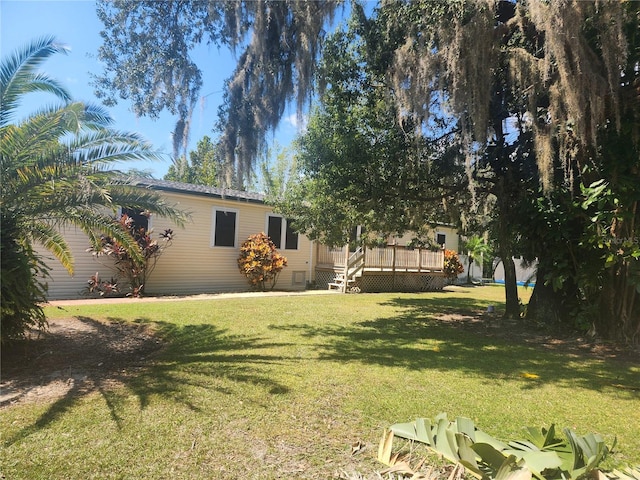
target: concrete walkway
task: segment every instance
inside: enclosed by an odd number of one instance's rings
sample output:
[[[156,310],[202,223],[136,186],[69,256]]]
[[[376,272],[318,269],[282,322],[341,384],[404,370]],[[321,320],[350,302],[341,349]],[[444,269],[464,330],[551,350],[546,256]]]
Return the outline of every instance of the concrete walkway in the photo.
[[[256,292],[241,292],[219,293],[178,296],[151,296],[138,298],[128,297],[118,297],[63,300],[53,300],[45,304],[45,306],[62,306],[85,305],[115,303],[172,302],[179,301],[210,300],[236,298],[251,298],[274,297],[292,296],[313,295],[334,295],[340,293],[336,290],[307,290],[303,291],[278,291]]]

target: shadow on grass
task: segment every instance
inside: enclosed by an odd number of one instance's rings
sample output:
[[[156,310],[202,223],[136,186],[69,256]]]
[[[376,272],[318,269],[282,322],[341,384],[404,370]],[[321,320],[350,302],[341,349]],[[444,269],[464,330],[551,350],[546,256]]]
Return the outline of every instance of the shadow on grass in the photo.
[[[259,365],[281,363],[286,359],[260,352],[275,346],[256,336],[244,335],[232,335],[214,325],[177,325],[140,318],[131,323],[119,318],[109,318],[109,324],[87,317],[76,317],[78,328],[65,332],[51,331],[20,350],[25,356],[30,350],[32,358],[25,359],[25,364],[8,366],[3,362],[3,383],[16,379],[15,389],[21,393],[11,398],[18,400],[29,392],[40,391],[54,378],[67,387],[35,421],[11,436],[3,438],[3,445],[9,446],[50,425],[76,406],[88,394],[98,392],[104,400],[111,418],[118,429],[123,428],[121,415],[132,392],[137,397],[140,409],[145,409],[156,395],[181,403],[195,411],[199,410],[190,392],[193,388],[212,389],[224,394],[234,394],[232,385],[237,382],[263,387],[271,395],[287,394],[290,388],[260,373]],[[20,362],[19,356],[13,356],[12,362]],[[116,386],[124,386],[126,390],[122,393]]]
[[[523,389],[531,389],[550,383],[596,390],[609,390],[632,399],[640,397],[640,382],[637,363],[593,356],[569,339],[563,340],[542,335],[528,326],[525,320],[507,320],[500,317],[499,312],[494,315],[486,314],[487,306],[496,302],[445,296],[423,298],[417,297],[408,298],[398,297],[382,304],[395,307],[396,315],[351,323],[346,327],[342,325],[291,325],[271,328],[287,329],[314,340],[319,358],[326,361],[404,368],[411,371],[448,370],[462,372],[475,377],[485,377],[489,382],[520,381]],[[498,304],[497,309],[504,307]]]
[[[146,407],[151,396],[156,395],[169,396],[195,410],[200,409],[191,403],[184,390],[188,386],[206,388],[211,388],[210,378],[227,379],[235,383],[246,383],[264,388],[273,395],[289,393],[289,388],[265,375],[261,375],[257,366],[262,365],[282,364],[286,362],[286,358],[260,353],[262,351],[283,345],[267,342],[258,336],[240,335],[229,335],[227,331],[210,324],[178,326],[168,322],[155,322],[159,335],[167,341],[167,345],[149,368],[135,378],[130,384],[139,399],[141,408]],[[232,394],[227,387],[217,386],[214,390],[226,394]]]

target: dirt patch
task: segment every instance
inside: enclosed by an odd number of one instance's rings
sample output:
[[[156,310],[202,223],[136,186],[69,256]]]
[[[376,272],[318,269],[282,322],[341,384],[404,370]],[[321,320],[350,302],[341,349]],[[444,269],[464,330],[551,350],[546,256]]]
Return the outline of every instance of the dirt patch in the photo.
[[[25,402],[47,401],[67,395],[70,391],[86,392],[107,386],[120,384],[129,375],[144,364],[147,357],[162,346],[160,339],[154,335],[150,325],[113,322],[103,322],[81,317],[49,321],[47,332],[31,332],[28,339],[2,349],[0,396],[0,407]]]

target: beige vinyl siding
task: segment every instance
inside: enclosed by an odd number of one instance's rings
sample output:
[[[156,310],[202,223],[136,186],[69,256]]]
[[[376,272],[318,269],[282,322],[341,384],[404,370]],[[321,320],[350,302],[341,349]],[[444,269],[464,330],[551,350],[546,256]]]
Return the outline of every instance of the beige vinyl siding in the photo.
[[[167,219],[155,216],[151,218],[152,235],[155,240],[167,228],[174,229],[174,239],[171,245],[158,260],[156,267],[147,280],[145,290],[148,295],[182,295],[231,291],[245,291],[250,288],[246,279],[239,271],[237,265],[240,244],[250,235],[265,231],[267,214],[272,212],[272,208],[261,203],[238,200],[226,200],[213,197],[178,193],[158,192],[180,209],[189,212],[190,216],[183,228],[177,226]],[[75,257],[75,271],[73,277],[44,249],[39,250],[46,259],[51,271],[48,296],[49,300],[82,298],[88,279],[98,271],[102,279],[108,279],[115,274],[105,264],[111,260],[103,257],[99,260],[85,250],[89,247],[88,237],[73,227],[62,231]],[[307,281],[312,281],[311,257],[313,253],[312,243],[304,236],[300,234],[297,250],[281,250],[288,260],[288,266],[282,271],[275,288],[279,290],[291,290],[304,289]],[[215,208],[226,209],[236,212],[237,239],[235,247],[213,247],[213,217]]]
[[[459,244],[459,239],[457,230],[451,227],[445,226],[438,226],[434,231],[434,239],[438,233],[446,234],[445,241],[445,248],[449,250],[453,250],[454,252],[458,252]]]
[[[158,218],[154,224],[154,233],[160,233],[166,228],[172,228],[174,232],[174,239],[172,244],[159,259],[155,269],[147,281],[146,292],[150,294],[169,294],[173,295],[203,293],[210,293],[220,291],[234,291],[246,289],[246,283],[239,273],[236,263],[236,259],[239,251],[237,247],[212,247],[212,235],[214,206],[237,210],[236,228],[240,229],[243,222],[248,220],[235,202],[221,201],[212,201],[210,198],[163,193],[171,201],[178,204],[179,208],[192,213],[184,228],[177,227],[166,219]]]
[[[97,258],[87,251],[90,244],[88,237],[81,231],[73,227],[68,227],[61,230],[71,250],[74,260],[74,272],[72,276],[50,252],[42,247],[36,247],[37,252],[42,256],[50,270],[50,278],[44,279],[48,286],[48,300],[60,299],[81,298],[85,295],[87,282],[91,276],[98,272],[101,278],[109,280],[113,275],[113,271],[108,266],[111,262],[110,258],[101,257]]]
[[[194,186],[188,186],[188,192],[158,190],[159,194],[180,209],[191,214],[184,227],[178,227],[166,218],[151,216],[150,223],[153,230],[152,236],[159,241],[159,236],[167,227],[174,230],[173,243],[158,260],[155,269],[147,278],[145,290],[148,295],[182,295],[231,291],[245,291],[250,288],[246,278],[238,271],[237,262],[240,246],[250,235],[268,231],[268,215],[276,215],[271,207],[259,201],[259,196],[248,196],[256,201],[243,199],[241,194],[239,199],[221,198],[211,191]],[[50,299],[81,298],[91,276],[99,272],[101,279],[109,279],[115,274],[107,265],[111,260],[104,257],[97,259],[85,250],[89,247],[89,240],[83,233],[71,228],[63,232],[75,258],[75,272],[72,277],[50,254],[41,250],[51,269],[51,277],[48,281]],[[303,235],[298,235],[298,249],[280,249],[288,264],[279,276],[276,290],[298,290],[306,288],[307,283],[315,281],[315,260],[317,256],[316,245]],[[214,246],[214,216],[216,209],[232,211],[236,213],[236,224],[235,247]],[[458,235],[456,230],[447,226],[439,226],[428,234],[435,240],[437,233],[444,233],[446,237],[446,248],[458,251]],[[408,234],[396,239],[401,246],[410,240],[413,235]],[[122,285],[123,292],[127,293],[126,285]]]
[[[264,231],[266,215],[272,209],[264,204],[171,193],[163,193],[168,199],[182,209],[191,213],[191,217],[184,228],[177,227],[166,219],[154,218],[154,234],[159,234],[166,228],[172,228],[175,234],[173,243],[158,261],[156,268],[147,281],[146,290],[147,294],[174,295],[231,291],[243,291],[249,289],[248,281],[239,271],[237,265],[240,244],[250,235]],[[305,279],[309,279],[310,244],[306,237],[300,236],[298,250],[282,250],[288,261],[288,265],[281,274],[276,285],[276,289],[304,289],[304,285],[293,285],[293,271],[306,271]],[[237,241],[235,247],[213,247],[213,236],[214,214],[216,208],[236,212]]]

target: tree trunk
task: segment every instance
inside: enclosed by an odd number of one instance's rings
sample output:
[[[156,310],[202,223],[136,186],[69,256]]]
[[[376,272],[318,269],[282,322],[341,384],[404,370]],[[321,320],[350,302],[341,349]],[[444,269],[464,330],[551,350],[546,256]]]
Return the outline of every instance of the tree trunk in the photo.
[[[539,261],[536,276],[536,283],[532,295],[528,304],[526,317],[527,319],[542,322],[546,324],[558,324],[562,322],[563,314],[561,311],[561,296],[555,291],[551,285],[545,283],[545,278],[549,270]]]
[[[632,345],[640,343],[640,313],[636,301],[637,293],[636,286],[627,273],[627,265],[623,263],[622,265],[615,265],[609,268],[602,286],[599,302],[599,311],[594,323],[596,334],[603,338],[625,342]]]
[[[576,312],[585,307],[585,302],[575,281],[571,278],[567,278],[559,289],[554,289],[550,282],[546,281],[549,273],[555,271],[551,259],[546,259],[543,252],[539,252],[535,286],[527,308],[526,318],[549,325],[576,327],[575,321],[576,317]]]
[[[512,245],[513,239],[513,234],[508,221],[511,207],[504,189],[504,180],[501,184],[501,192],[504,198],[500,198],[498,204],[499,209],[498,228],[498,251],[504,267],[505,280],[505,318],[520,318],[520,307],[518,295],[517,286],[515,263],[513,259],[513,249]]]
[[[520,314],[520,308],[518,296],[516,274],[515,263],[513,259],[512,243],[511,235],[507,226],[507,222],[499,218],[498,241],[498,252],[503,263],[504,271],[505,293],[505,318],[519,318]],[[502,211],[503,218],[507,217]]]
[[[515,263],[512,257],[510,255],[502,258],[505,275],[505,300],[506,298],[505,312],[504,316],[507,318],[519,318],[520,314],[520,307],[518,295],[517,286]]]

